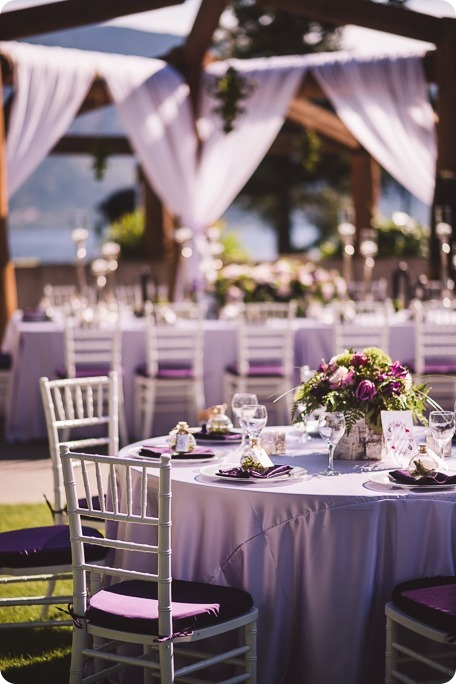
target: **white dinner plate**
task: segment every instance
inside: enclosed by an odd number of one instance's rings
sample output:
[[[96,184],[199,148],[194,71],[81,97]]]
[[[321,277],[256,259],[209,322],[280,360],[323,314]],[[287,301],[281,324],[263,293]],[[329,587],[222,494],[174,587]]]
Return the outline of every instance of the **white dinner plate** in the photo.
[[[389,475],[389,471],[376,471],[378,472],[373,472],[368,475],[368,479],[374,483],[383,485],[394,489],[398,488],[408,490],[415,492],[423,491],[424,492],[454,489],[456,484],[439,484],[419,485],[405,484],[394,481]]]
[[[180,457],[176,455],[172,457],[172,462],[180,465],[193,464],[199,464],[216,460],[216,461],[220,461],[226,456],[226,452],[219,452],[211,456],[210,456]],[[134,447],[128,450],[128,454],[135,457],[140,456],[154,460],[159,460],[159,456],[155,457],[152,455],[139,454],[142,447]],[[151,447],[155,446],[163,448],[169,445],[150,445]]]
[[[292,470],[285,474],[270,478],[235,478],[216,474],[220,469],[227,470],[234,468],[239,467],[239,463],[225,463],[216,465],[214,464],[208,465],[200,469],[200,473],[205,476],[213,478],[217,480],[230,481],[231,483],[242,484],[264,484],[269,482],[271,483],[283,481],[293,481],[307,474],[307,470],[305,468],[293,466]]]

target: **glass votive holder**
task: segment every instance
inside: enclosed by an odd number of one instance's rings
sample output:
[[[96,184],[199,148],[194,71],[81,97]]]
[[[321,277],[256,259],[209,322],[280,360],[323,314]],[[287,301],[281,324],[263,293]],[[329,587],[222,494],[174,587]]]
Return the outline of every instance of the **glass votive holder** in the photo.
[[[261,434],[261,445],[268,455],[285,455],[286,451],[286,436],[285,432],[281,431],[269,431]]]

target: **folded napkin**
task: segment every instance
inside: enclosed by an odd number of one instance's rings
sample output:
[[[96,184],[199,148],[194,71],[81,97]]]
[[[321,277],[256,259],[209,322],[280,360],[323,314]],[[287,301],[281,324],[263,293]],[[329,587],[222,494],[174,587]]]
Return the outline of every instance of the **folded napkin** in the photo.
[[[425,485],[440,485],[456,484],[456,475],[449,476],[441,472],[437,472],[433,475],[427,475],[416,478],[410,475],[409,470],[395,470],[389,472],[389,475],[397,482],[401,484],[416,485],[416,486]]]
[[[172,458],[179,459],[204,458],[211,458],[215,456],[214,451],[208,448],[196,447],[193,451],[184,453],[175,453],[171,447],[162,447],[151,445],[144,445],[140,448],[139,455],[158,458],[163,454],[171,454]]]
[[[241,433],[233,432],[224,433],[212,432],[207,432],[205,428],[202,428],[200,432],[193,433],[197,440],[204,440],[219,441],[232,442],[241,441],[242,437]]]
[[[264,479],[270,479],[279,476],[289,474],[293,467],[289,465],[276,465],[267,468],[261,473],[257,471],[245,469],[241,467],[236,467],[224,470],[220,470],[216,472],[216,475],[241,479],[251,478]]]

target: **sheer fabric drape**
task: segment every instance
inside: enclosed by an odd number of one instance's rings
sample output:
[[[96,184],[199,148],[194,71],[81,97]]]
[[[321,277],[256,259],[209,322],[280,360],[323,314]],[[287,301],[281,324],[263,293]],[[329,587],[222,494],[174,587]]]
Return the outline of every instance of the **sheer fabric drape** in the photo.
[[[313,73],[334,106],[338,115],[366,150],[403,186],[428,206],[432,203],[435,184],[436,142],[434,113],[428,99],[427,88],[421,57],[417,55],[377,58],[367,58],[356,60],[350,56],[334,62],[329,54],[328,63],[314,66]]]
[[[81,51],[58,48],[49,49],[45,47],[16,43],[8,43],[7,52],[12,58],[15,64],[15,96],[13,100],[6,146],[8,183],[9,195],[13,195],[44,159],[57,141],[63,136],[75,117],[87,93],[95,74],[90,58]]]

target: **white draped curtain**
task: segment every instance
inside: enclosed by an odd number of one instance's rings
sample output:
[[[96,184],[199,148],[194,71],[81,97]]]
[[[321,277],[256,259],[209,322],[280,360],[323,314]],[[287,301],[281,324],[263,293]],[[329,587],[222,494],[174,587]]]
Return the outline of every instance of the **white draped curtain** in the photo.
[[[94,78],[94,70],[89,56],[85,56],[82,51],[57,48],[50,50],[46,47],[15,43],[7,43],[6,51],[15,63],[14,81],[15,95],[12,105],[6,147],[9,195],[13,195],[44,159],[55,144],[65,133],[75,117]]]
[[[403,186],[427,205],[432,204],[435,182],[436,147],[435,116],[428,99],[427,87],[421,55],[416,55],[376,58],[367,57],[356,61],[351,55],[334,62],[328,54],[328,63],[314,66],[313,73],[335,108],[339,117],[371,155]]]
[[[339,53],[217,62],[209,65],[202,75],[198,121],[194,120],[188,86],[179,72],[160,60],[5,42],[1,51],[10,55],[16,66],[17,89],[11,113],[7,144],[8,183],[11,196],[45,157],[73,120],[96,74],[105,78],[132,146],[152,186],[169,210],[197,235],[222,215],[260,163],[281,127],[291,99],[307,70],[312,70],[343,121],[361,143],[397,180],[425,203],[431,204],[434,187],[436,145],[433,113],[427,98],[426,84],[420,55],[375,58],[360,57]],[[218,103],[208,91],[208,86],[230,66],[253,86],[253,92],[239,103],[244,110],[235,122],[234,130],[225,135],[222,119],[213,112]]]

